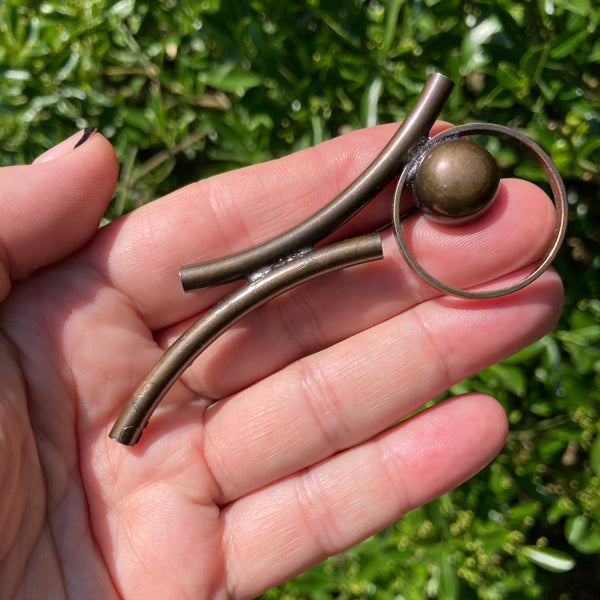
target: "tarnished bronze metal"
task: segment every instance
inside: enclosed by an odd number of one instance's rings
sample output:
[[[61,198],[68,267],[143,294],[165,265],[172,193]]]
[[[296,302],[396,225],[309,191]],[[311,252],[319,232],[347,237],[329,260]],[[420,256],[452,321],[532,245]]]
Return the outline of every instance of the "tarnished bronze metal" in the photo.
[[[469,297],[493,297],[513,292],[534,280],[549,266],[563,240],[566,223],[566,196],[560,176],[547,155],[531,140],[508,128],[482,124],[457,127],[429,139],[429,132],[451,91],[453,83],[442,74],[433,74],[428,80],[415,105],[388,144],[360,176],[321,210],[291,229],[268,241],[248,250],[209,262],[181,267],[180,272],[183,289],[187,291],[245,278],[247,283],[218,303],[185,332],[166,352],[132,396],[115,423],[109,436],[122,444],[133,445],[138,441],[152,413],[169,389],[201,352],[225,331],[251,311],[273,298],[313,278],[336,269],[383,258],[380,236],[378,232],[316,249],[314,245],[341,226],[362,208],[396,176],[400,174],[392,212],[393,226],[401,250],[407,261],[417,274],[433,286],[447,293]],[[413,186],[426,156],[439,145],[470,133],[499,135],[516,140],[530,150],[544,170],[552,188],[557,214],[556,234],[550,249],[536,270],[519,284],[490,292],[475,292],[455,289],[441,283],[422,269],[408,248],[402,234],[401,220],[414,210],[400,213],[400,192],[408,184]],[[451,168],[453,191],[465,183],[469,216],[488,207],[494,189],[494,169],[486,158],[482,162],[471,161],[476,170],[473,183],[470,170],[461,168],[459,178]],[[434,212],[456,212],[455,223],[465,217],[457,195],[452,201],[454,207],[450,210],[444,197],[442,175],[437,163],[435,189],[419,192],[419,202]],[[469,156],[483,154],[469,146]]]
[[[462,136],[480,134],[505,138],[514,142],[525,148],[536,161],[543,171],[551,188],[556,215],[556,223],[553,239],[545,255],[535,269],[521,281],[509,286],[492,290],[463,290],[444,284],[425,270],[411,252],[402,234],[402,224],[403,214],[400,209],[401,193],[406,184],[411,184],[422,157],[414,157],[414,164],[407,165],[402,171],[396,189],[393,208],[393,225],[397,241],[406,261],[417,274],[430,285],[448,294],[469,298],[491,298],[510,294],[530,284],[548,269],[562,245],[566,231],[568,215],[568,205],[565,187],[558,170],[547,153],[531,139],[518,131],[505,126],[483,123],[474,123],[450,128],[432,138],[427,145],[432,147],[449,140],[458,139]]]
[[[413,188],[415,203],[435,221],[455,225],[464,223],[481,216],[493,202],[500,180],[497,164],[491,154],[479,144],[465,138],[453,138],[434,144],[424,155],[415,174]]]

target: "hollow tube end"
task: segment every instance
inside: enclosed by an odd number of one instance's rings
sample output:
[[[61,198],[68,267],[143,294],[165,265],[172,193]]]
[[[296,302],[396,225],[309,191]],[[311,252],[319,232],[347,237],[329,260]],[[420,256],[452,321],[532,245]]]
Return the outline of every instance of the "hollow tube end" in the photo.
[[[448,76],[440,72],[434,72],[428,76],[427,81],[433,83],[439,83],[448,86],[449,90],[453,88],[455,84]]]
[[[223,284],[240,279],[244,278],[244,269],[240,267],[240,261],[235,258],[245,253],[243,252],[236,255],[227,256],[223,258],[196,264],[184,265],[179,268],[179,275],[181,284],[183,289],[186,293],[200,289]],[[259,261],[262,265],[264,261]]]
[[[190,269],[190,266],[184,265],[179,268],[179,275],[180,281],[182,288],[186,293],[191,291],[195,288],[189,283],[189,278],[188,273]]]
[[[129,446],[133,446],[138,442],[142,435],[143,429],[132,425],[122,425],[118,419],[113,426],[109,434],[110,438],[123,445]]]
[[[179,268],[179,276],[181,285],[185,293],[187,293],[208,285],[202,281],[202,275],[198,275],[198,271],[202,269],[203,265],[202,263],[195,265],[184,265]]]

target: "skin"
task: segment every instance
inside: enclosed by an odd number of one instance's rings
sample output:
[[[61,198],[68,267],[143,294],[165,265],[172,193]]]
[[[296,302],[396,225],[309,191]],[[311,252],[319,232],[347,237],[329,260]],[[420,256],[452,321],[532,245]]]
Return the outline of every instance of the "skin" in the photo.
[[[193,364],[159,407],[138,445],[127,449],[106,436],[121,407],[170,342],[201,313],[232,288],[233,284],[185,295],[179,287],[178,266],[233,252],[270,237],[315,211],[355,177],[387,142],[393,129],[384,126],[354,133],[279,160],[216,177],[185,187],[99,230],[97,225],[114,189],[118,168],[112,146],[98,133],[74,150],[75,136],[31,165],[0,169],[0,355],[0,598],[250,598],[371,535],[411,510],[460,484],[486,465],[500,451],[508,429],[504,412],[495,400],[477,393],[451,399],[394,425],[448,386],[518,350],[551,329],[560,312],[563,289],[553,271],[522,291],[496,300],[462,300],[443,296],[419,281],[404,264],[389,232],[384,234],[385,260],[335,273],[304,285],[261,308],[228,332]],[[540,190],[520,180],[503,181],[495,204],[478,222],[452,229],[415,215],[405,226],[407,238],[426,267],[453,285],[503,284],[522,277],[524,269],[541,254],[553,228],[552,204]],[[387,189],[336,237],[368,231],[388,220],[392,188]]]

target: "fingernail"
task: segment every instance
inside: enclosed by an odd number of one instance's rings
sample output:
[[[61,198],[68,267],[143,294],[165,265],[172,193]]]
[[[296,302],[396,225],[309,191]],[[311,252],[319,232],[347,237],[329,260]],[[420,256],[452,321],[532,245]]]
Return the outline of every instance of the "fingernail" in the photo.
[[[88,127],[84,129],[83,134],[79,141],[75,144],[74,149],[77,148],[87,141],[92,135],[96,131],[96,127]]]
[[[76,148],[80,146],[88,140],[97,129],[93,127],[88,127],[63,141],[46,151],[35,159],[32,164],[38,164],[48,162],[65,155],[69,153]]]

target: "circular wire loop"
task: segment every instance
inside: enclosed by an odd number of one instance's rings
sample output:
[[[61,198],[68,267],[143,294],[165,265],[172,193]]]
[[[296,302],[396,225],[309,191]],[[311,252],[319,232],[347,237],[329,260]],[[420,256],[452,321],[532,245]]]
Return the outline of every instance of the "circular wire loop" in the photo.
[[[422,156],[422,152],[402,170],[395,192],[393,206],[393,226],[397,242],[406,261],[419,277],[433,287],[448,294],[468,298],[493,298],[510,294],[527,286],[543,274],[551,264],[559,250],[564,238],[567,225],[568,207],[565,187],[559,172],[547,153],[530,138],[506,126],[483,123],[473,123],[450,128],[431,138],[426,145],[426,150],[442,141],[466,135],[485,134],[489,136],[503,137],[516,142],[526,148],[544,172],[551,189],[556,215],[556,224],[553,238],[546,253],[540,263],[527,277],[512,285],[496,289],[476,291],[456,288],[443,283],[434,277],[423,268],[409,249],[402,232],[402,220],[400,208],[400,199],[402,191],[418,166],[414,165]]]

